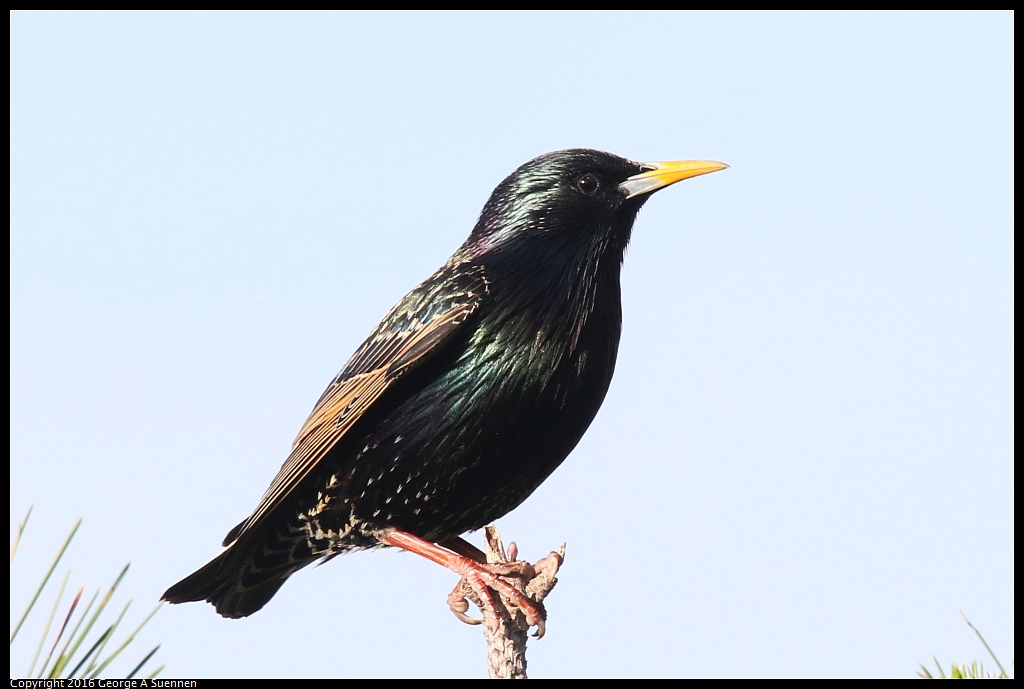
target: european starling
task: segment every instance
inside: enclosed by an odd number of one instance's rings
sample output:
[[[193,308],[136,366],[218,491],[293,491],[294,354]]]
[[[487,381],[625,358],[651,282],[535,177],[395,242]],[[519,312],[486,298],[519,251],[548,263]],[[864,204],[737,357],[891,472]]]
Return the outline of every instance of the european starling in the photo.
[[[224,617],[239,618],[260,610],[292,574],[313,562],[355,550],[395,546],[416,552],[511,596],[524,606],[531,624],[542,624],[542,615],[489,569],[475,561],[460,535],[480,528],[520,505],[572,451],[596,415],[612,379],[621,329],[620,268],[637,212],[651,193],[683,179],[721,170],[727,166],[710,160],[639,164],[601,151],[573,149],[545,154],[522,165],[495,188],[468,239],[437,272],[413,290],[390,311],[326,389],[297,436],[292,451],[252,514],[226,534],[223,553],[163,594],[170,603],[209,600]]]

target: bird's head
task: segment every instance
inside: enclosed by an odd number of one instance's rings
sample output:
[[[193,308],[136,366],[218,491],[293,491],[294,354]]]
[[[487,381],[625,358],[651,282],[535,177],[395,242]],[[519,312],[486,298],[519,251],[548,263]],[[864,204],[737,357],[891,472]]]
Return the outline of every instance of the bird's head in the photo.
[[[578,255],[617,254],[620,261],[628,241],[636,214],[651,193],[684,179],[724,169],[726,165],[711,161],[681,161],[666,163],[638,163],[604,152],[586,149],[568,149],[542,155],[522,165],[497,186],[486,204],[466,246],[475,254],[511,251],[525,247],[535,251],[542,246],[557,252],[560,247]]]

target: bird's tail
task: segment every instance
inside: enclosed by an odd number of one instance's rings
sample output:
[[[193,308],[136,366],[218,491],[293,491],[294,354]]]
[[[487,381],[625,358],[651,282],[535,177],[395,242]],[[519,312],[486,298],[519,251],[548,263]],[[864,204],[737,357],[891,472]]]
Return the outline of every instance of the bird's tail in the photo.
[[[207,601],[214,605],[218,613],[229,618],[246,617],[261,609],[293,573],[318,559],[310,550],[304,535],[290,533],[286,535],[263,530],[263,533],[246,533],[216,557],[198,570],[172,586],[163,594],[162,599],[171,603]]]

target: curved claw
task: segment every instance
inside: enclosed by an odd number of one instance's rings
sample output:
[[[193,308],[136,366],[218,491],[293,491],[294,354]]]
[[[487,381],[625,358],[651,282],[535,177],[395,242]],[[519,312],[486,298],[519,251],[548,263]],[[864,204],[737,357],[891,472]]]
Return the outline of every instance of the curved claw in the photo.
[[[452,613],[462,622],[472,626],[483,624],[483,618],[475,618],[463,612],[458,611],[454,609],[451,609]]]
[[[460,579],[460,581],[448,596],[448,605],[453,614],[462,622],[469,625],[479,625],[483,623],[483,617],[477,618],[468,615],[469,603],[466,596],[463,592],[463,585],[464,579]]]
[[[546,630],[545,620],[546,618],[546,612],[542,603],[533,601],[526,597],[525,594],[520,594],[521,600],[526,602],[529,607],[523,606],[517,598],[512,598],[510,602],[516,605],[526,618],[527,624],[531,627],[536,627],[535,637],[539,639],[545,634]]]

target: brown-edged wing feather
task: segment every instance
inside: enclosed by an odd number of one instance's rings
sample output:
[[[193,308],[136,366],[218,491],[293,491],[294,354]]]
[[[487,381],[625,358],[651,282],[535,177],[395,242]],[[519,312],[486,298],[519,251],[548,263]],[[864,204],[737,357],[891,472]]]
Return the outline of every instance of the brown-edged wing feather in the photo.
[[[397,379],[443,347],[478,308],[487,294],[487,283],[483,267],[453,260],[410,293],[391,310],[324,392],[297,436],[292,451],[251,516],[229,532],[222,545],[227,546],[249,531],[278,506],[310,475],[324,457]]]

